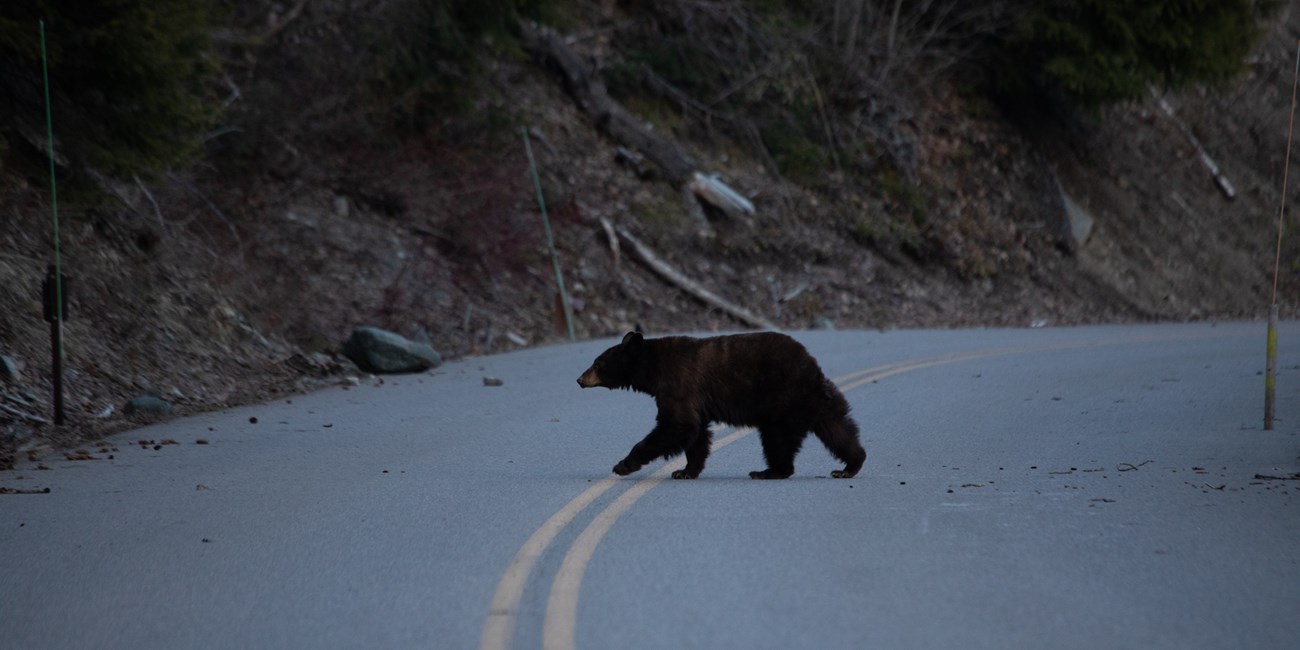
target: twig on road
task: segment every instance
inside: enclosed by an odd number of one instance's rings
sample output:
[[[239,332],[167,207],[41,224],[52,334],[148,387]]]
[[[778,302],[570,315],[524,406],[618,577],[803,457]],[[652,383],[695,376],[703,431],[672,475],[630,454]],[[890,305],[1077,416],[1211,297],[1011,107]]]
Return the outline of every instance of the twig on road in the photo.
[[[1153,462],[1152,460],[1147,460],[1137,464],[1125,463],[1117,464],[1117,471],[1123,472],[1132,471],[1137,471],[1141,467]]]
[[[1287,480],[1300,480],[1300,473],[1295,473],[1288,475],[1279,475],[1257,474],[1253,477],[1258,480],[1278,480],[1282,481]]]

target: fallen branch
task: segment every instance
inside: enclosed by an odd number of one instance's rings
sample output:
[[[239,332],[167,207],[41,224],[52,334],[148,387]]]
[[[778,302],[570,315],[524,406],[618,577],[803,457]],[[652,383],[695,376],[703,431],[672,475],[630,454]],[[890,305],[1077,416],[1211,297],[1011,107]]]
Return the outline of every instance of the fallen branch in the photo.
[[[49,423],[46,419],[39,416],[33,415],[12,407],[8,406],[4,404],[0,404],[0,411],[7,413],[25,421],[42,424]]]
[[[729,215],[735,216],[748,214],[752,215],[755,211],[753,204],[747,199],[719,180],[717,174],[705,175],[695,171],[688,186],[691,191],[700,199],[718,208]]]
[[[243,258],[244,246],[238,231],[232,221],[203,193],[189,181],[172,172],[167,172],[167,176],[172,182],[177,184],[186,190],[194,197],[203,202],[210,211],[214,215],[225,224],[237,246],[237,257]],[[219,256],[214,250],[208,250],[215,257]]]
[[[1116,469],[1121,472],[1136,471],[1143,466],[1153,462],[1152,460],[1147,460],[1137,464],[1125,463],[1121,463],[1117,465]]]
[[[1192,130],[1180,119],[1176,115],[1171,105],[1163,98],[1158,95],[1154,89],[1150,89],[1151,95],[1157,99],[1157,104],[1195,149],[1202,163],[1211,174],[1216,184],[1227,199],[1235,199],[1235,189],[1229,180],[1210,156]]]
[[[611,97],[599,76],[580,56],[571,49],[560,34],[549,28],[524,23],[520,26],[524,48],[559,73],[566,90],[580,110],[587,114],[596,126],[619,145],[619,155],[641,174],[640,156],[662,171],[669,183],[686,188],[686,210],[699,226],[699,235],[706,238],[713,236],[713,230],[699,205],[702,200],[732,216],[754,214],[752,203],[718,179],[717,174],[706,175],[699,171],[699,164],[670,139],[657,133]],[[752,140],[761,146],[763,141],[752,124],[715,112],[664,81],[645,68],[642,72],[643,80],[652,90],[700,113],[707,119],[717,118],[750,133]],[[778,168],[767,154],[767,168],[777,173]]]
[[[218,43],[241,47],[256,48],[263,46],[279,35],[288,25],[297,20],[302,14],[309,0],[297,0],[299,1],[282,16],[276,16],[273,12],[268,18],[272,21],[269,26],[257,33],[251,33],[251,29],[247,32],[237,29],[216,29],[209,36]],[[232,95],[227,104],[239,97]]]
[[[258,42],[263,43],[267,43],[299,17],[309,0],[299,0],[286,14],[280,17],[276,18],[275,22],[258,36]]]
[[[525,48],[544,61],[553,65],[563,77],[566,89],[580,109],[590,116],[599,129],[624,146],[640,152],[664,171],[670,181],[676,184],[685,183],[698,166],[692,159],[667,140],[651,130],[608,95],[605,85],[584,61],[568,47],[561,36],[552,29],[521,23],[522,42]]]
[[[663,260],[642,242],[624,229],[616,228],[618,237],[627,247],[633,257],[644,264],[653,272],[697,299],[726,313],[736,319],[752,327],[775,330],[779,329],[775,324],[739,306],[725,300],[684,275]]]
[[[681,193],[682,202],[684,209],[687,214],[697,226],[697,235],[704,239],[716,238],[716,234],[704,211],[703,206],[695,189],[695,182],[683,186]]]
[[[599,220],[607,238],[613,260],[614,269],[620,269],[621,255],[618,238],[614,227],[609,220],[602,216]]]
[[[142,182],[138,175],[133,175],[135,183],[152,206],[158,222],[161,236],[166,234],[166,225],[158,203],[152,194]]]
[[[222,106],[223,109],[229,108],[234,102],[242,98],[242,94],[241,90],[230,77],[229,75],[223,74],[222,78],[224,82],[231,91],[230,95],[223,101]]]
[[[642,82],[647,89],[663,98],[676,102],[684,108],[693,110],[700,114],[707,123],[711,124],[716,120],[733,126],[739,121],[736,117],[715,111],[709,106],[703,104],[654,73],[648,66],[643,64],[640,71]]]

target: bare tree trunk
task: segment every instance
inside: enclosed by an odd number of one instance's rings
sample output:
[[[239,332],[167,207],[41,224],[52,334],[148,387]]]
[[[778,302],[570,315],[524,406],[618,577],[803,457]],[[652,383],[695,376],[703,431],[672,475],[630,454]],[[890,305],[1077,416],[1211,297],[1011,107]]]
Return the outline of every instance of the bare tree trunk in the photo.
[[[835,0],[833,8],[831,24],[832,46],[834,49],[838,49],[840,45],[840,27],[841,21],[840,17],[842,4],[843,0]]]
[[[862,19],[863,7],[865,0],[853,0],[853,5],[849,22],[844,53],[844,58],[845,62],[851,61],[856,52],[856,42],[858,35],[858,30]]]
[[[897,32],[902,0],[895,0],[889,26],[886,44],[886,57],[885,68],[892,66],[895,54]]]

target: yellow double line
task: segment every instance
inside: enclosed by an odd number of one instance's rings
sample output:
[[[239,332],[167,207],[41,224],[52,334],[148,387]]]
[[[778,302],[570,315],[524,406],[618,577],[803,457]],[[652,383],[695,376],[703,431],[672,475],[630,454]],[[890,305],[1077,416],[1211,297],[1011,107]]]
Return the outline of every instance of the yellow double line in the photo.
[[[649,477],[641,479],[595,517],[569,549],[552,584],[543,631],[543,648],[572,648],[576,621],[577,593],[587,564],[599,542],[618,518],[646,493],[674,471],[685,466],[685,459],[677,459],[661,468]],[[534,566],[559,533],[595,500],[619,482],[620,478],[606,478],[589,487],[554,514],[526,540],[511,561],[498,584],[492,600],[480,643],[480,650],[504,650],[510,647],[517,618],[518,606]],[[747,435],[752,429],[740,429],[713,443],[711,449],[715,451]]]
[[[575,647],[576,616],[579,591],[586,568],[597,546],[616,521],[642,497],[676,470],[685,466],[685,459],[679,458],[666,464],[650,476],[640,479],[597,515],[579,535],[565,555],[551,585],[542,631],[542,645],[545,650],[570,650]],[[597,482],[561,508],[530,536],[512,559],[496,588],[481,637],[480,650],[506,650],[511,647],[521,599],[536,563],[558,535],[584,510],[622,479],[611,477]],[[892,376],[916,370],[979,359],[1054,350],[1091,347],[1167,339],[1126,339],[1122,340],[1074,342],[1027,347],[1014,347],[942,356],[916,361],[905,361],[856,371],[832,379],[843,392]],[[752,433],[753,428],[740,428],[713,443],[711,449],[716,451]]]
[[[552,583],[543,626],[543,647],[549,649],[574,648],[578,592],[586,567],[600,541],[622,514],[674,471],[683,467],[686,461],[680,458],[666,464],[650,476],[639,480],[596,516],[570,547]],[[520,601],[536,563],[558,535],[587,507],[622,479],[610,477],[595,483],[558,510],[529,537],[511,560],[496,588],[481,637],[480,650],[505,650],[511,646]],[[988,352],[937,358],[919,362],[902,362],[861,370],[832,379],[844,391],[897,374],[922,368],[1000,354]],[[711,449],[716,451],[752,433],[753,428],[741,428],[714,442]]]

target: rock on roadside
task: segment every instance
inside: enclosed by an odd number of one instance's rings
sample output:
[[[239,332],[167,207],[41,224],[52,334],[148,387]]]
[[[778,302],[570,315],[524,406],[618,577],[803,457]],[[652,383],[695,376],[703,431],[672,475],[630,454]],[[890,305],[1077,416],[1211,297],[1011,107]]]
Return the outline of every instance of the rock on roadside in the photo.
[[[343,354],[365,371],[381,374],[420,372],[439,366],[442,362],[440,354],[427,343],[412,341],[392,332],[373,327],[362,326],[355,329],[343,348]]]
[[[129,415],[137,413],[142,413],[156,415],[166,415],[172,413],[173,407],[167,402],[156,395],[146,394],[132,399],[125,404],[122,411],[125,414]]]
[[[0,381],[17,384],[21,381],[21,367],[18,361],[13,358],[6,355],[0,354]]]

